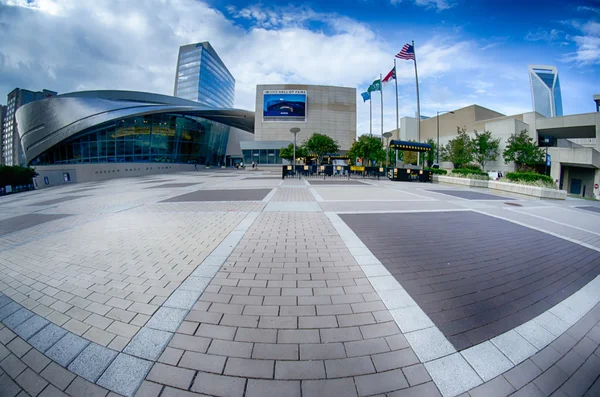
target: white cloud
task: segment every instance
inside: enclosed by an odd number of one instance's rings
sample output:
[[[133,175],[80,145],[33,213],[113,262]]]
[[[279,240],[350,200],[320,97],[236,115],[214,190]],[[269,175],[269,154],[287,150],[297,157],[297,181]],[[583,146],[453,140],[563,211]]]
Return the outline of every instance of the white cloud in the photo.
[[[573,62],[580,65],[589,65],[600,64],[600,23],[592,20],[582,24],[574,21],[571,25],[579,29],[580,34],[571,37],[577,48],[575,52],[572,52],[565,55],[564,60],[568,62]]]
[[[539,28],[535,31],[529,31],[525,37],[525,40],[532,41],[543,41],[552,42],[559,39],[560,37],[564,37],[564,32],[560,30],[556,29],[547,30],[545,29]]]
[[[340,15],[318,13],[305,7],[275,10],[257,6],[240,9],[229,7],[225,14],[197,0],[158,0],[132,3],[115,0],[98,2],[74,0],[38,0],[32,3],[22,0],[0,0],[0,79],[0,99],[15,87],[34,89],[48,88],[61,92],[98,89],[125,89],[172,94],[177,53],[180,45],[209,40],[236,79],[236,107],[254,110],[256,84],[279,83],[297,83],[339,85],[357,87],[358,133],[368,132],[369,114],[368,103],[363,104],[359,94],[381,73],[387,73],[393,65],[393,56],[401,47],[397,41],[392,43],[368,25]],[[432,115],[439,109],[450,110],[475,103],[485,104],[491,95],[491,86],[482,83],[466,90],[474,74],[482,82],[501,79],[499,71],[507,67],[488,55],[481,54],[479,43],[448,34],[432,36],[416,45],[421,87],[422,114]],[[416,110],[413,61],[398,60],[399,106],[401,116],[413,116]],[[384,88],[384,130],[395,128],[395,101],[392,83]],[[374,131],[380,131],[379,98],[374,99]],[[494,96],[494,102],[514,103],[514,97]],[[524,80],[516,79],[510,83],[517,89]],[[522,90],[528,93],[525,68],[522,72],[525,81]],[[410,35],[399,30],[396,37]],[[478,97],[469,97],[474,89]]]
[[[418,6],[429,8],[435,8],[440,11],[453,7],[454,3],[450,1],[446,0],[408,0],[414,2]],[[403,2],[403,0],[391,0],[391,4],[399,4]]]

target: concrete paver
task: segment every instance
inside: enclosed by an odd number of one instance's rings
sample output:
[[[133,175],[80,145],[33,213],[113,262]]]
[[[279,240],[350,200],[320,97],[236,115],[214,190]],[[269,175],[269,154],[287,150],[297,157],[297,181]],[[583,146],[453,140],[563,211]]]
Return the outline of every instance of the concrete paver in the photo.
[[[197,172],[162,178],[105,181],[102,189],[62,187],[39,192],[2,205],[14,214],[0,217],[8,231],[0,236],[0,375],[0,388],[14,395],[134,395],[305,396],[386,396],[523,395],[594,395],[600,370],[600,298],[594,273],[600,241],[583,210],[510,195],[521,207],[508,207],[502,200],[484,200],[469,189],[374,181],[353,181],[353,185],[317,181],[313,187],[301,180],[279,180],[275,174],[259,172],[249,180],[240,180],[246,174]],[[414,234],[420,225],[427,225],[427,251],[412,243],[413,235],[393,232],[397,240],[372,251],[369,244],[381,226],[360,224],[354,233],[340,218],[322,210],[382,213],[378,219],[415,218],[414,223],[394,222],[382,228],[389,233],[397,224]],[[456,323],[453,314],[483,313],[491,323],[503,305],[511,305],[521,320],[498,332],[455,338],[451,344],[435,325]],[[505,251],[509,236],[543,248],[539,255],[520,248],[527,258],[549,258],[535,265],[540,278],[529,280],[525,274],[494,287],[490,280],[504,280],[509,273],[489,262]],[[466,273],[470,283],[490,295],[475,302],[459,302],[451,293],[469,287],[452,273],[445,273],[431,260],[416,266],[418,256],[465,263],[455,269]],[[473,216],[485,223],[507,223],[507,239],[487,241],[476,228]],[[502,286],[522,287],[519,282],[526,279],[541,292],[517,297]],[[381,254],[415,268],[402,274],[389,269]],[[441,232],[450,226],[440,209],[463,220],[453,233]],[[482,242],[456,250],[452,242],[477,240]],[[571,262],[579,278],[559,269]],[[429,190],[458,191],[461,198]],[[466,229],[474,233],[468,238],[456,232]],[[438,301],[451,306],[433,311]],[[87,196],[68,196],[80,188]],[[413,248],[399,253],[392,250],[399,246]],[[437,301],[426,298],[438,294],[444,298]],[[544,299],[549,305],[534,305]],[[519,259],[504,257],[499,262]]]

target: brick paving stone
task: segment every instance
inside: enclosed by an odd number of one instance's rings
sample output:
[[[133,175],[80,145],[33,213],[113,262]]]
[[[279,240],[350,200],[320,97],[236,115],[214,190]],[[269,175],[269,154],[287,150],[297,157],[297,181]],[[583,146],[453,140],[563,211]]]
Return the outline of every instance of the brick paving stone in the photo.
[[[308,344],[304,343],[300,345],[300,360],[312,360],[331,359],[346,358],[346,354],[343,343]]]
[[[30,345],[22,339],[18,337],[14,339],[6,346],[13,354],[20,358],[24,355],[31,349],[31,345]]]
[[[225,397],[243,397],[246,383],[246,379],[199,372],[196,377],[191,388],[191,391],[212,395],[215,395]]]
[[[21,358],[22,362],[39,374],[51,361],[45,356],[35,349],[31,349],[26,355]]]
[[[320,341],[320,336],[318,330],[310,329],[312,330],[279,330],[277,340],[278,343],[300,343],[298,344],[319,343]]]
[[[0,362],[0,366],[11,378],[15,379],[20,373],[24,371],[27,367],[21,360],[11,353],[10,355]]]
[[[6,374],[2,374],[0,377],[0,391],[2,392],[2,396],[11,397],[17,396],[22,389]]]
[[[219,340],[214,339],[211,343],[207,353],[231,357],[250,358],[252,354],[253,343],[240,342]]]
[[[135,395],[135,397],[158,397],[163,389],[163,385],[146,381],[144,381],[138,390]]]
[[[235,334],[235,341],[246,342],[269,343],[276,343],[277,341],[278,330],[256,329],[242,328],[238,328]],[[280,331],[280,335],[283,331]]]
[[[169,346],[185,350],[189,350],[197,352],[205,353],[210,345],[211,340],[206,338],[192,336],[180,334],[175,334],[171,340]]]
[[[233,340],[237,329],[234,327],[215,325],[211,324],[207,324],[201,323],[195,333],[194,335],[208,338],[212,338],[228,340]]]
[[[301,386],[299,381],[285,381],[269,380],[249,379],[245,397],[277,397],[281,396],[292,397],[301,397]]]
[[[302,397],[334,397],[338,396],[351,397],[356,397],[357,393],[353,378],[348,378],[344,379],[309,380],[302,382]]]
[[[310,360],[312,361],[277,361],[275,367],[275,378],[278,379],[292,380],[297,379],[297,380],[310,379],[325,379],[325,367],[323,361]]]
[[[375,372],[375,368],[370,358],[368,357],[356,357],[354,358],[349,358],[333,360],[325,360],[326,371],[327,373],[327,378],[336,378],[367,374]]]
[[[227,359],[227,363],[225,367],[224,374],[225,375],[253,378],[258,378],[273,379],[273,370],[275,363],[273,360],[264,360],[244,359],[232,357]],[[277,375],[277,368],[275,371]]]
[[[403,367],[402,370],[407,380],[411,386],[413,386],[431,381],[431,377],[425,368],[422,364],[412,365],[414,366]]]
[[[74,396],[104,397],[108,395],[108,390],[104,389],[101,387],[87,381],[82,378],[78,377],[69,385],[69,387],[64,391],[68,394]]]
[[[252,352],[252,358],[257,359],[276,359],[293,360],[297,360],[299,356],[299,348],[297,344],[274,344],[256,343]]]
[[[541,391],[547,395],[549,395],[552,393],[561,385],[567,380],[569,376],[560,369],[557,365],[554,365],[546,371],[535,379],[533,382]]]
[[[347,342],[344,344],[348,357],[363,356],[380,353],[386,352],[390,351],[389,347],[385,339],[381,338],[375,339],[369,339],[361,341],[351,342]]]
[[[499,376],[469,391],[469,394],[473,397],[502,397],[507,396],[515,391],[515,389],[503,376]]]
[[[71,372],[53,362],[52,362],[39,374],[59,389],[64,391],[68,386],[75,378],[76,376]]]
[[[367,375],[357,376],[355,380],[359,395],[364,396],[373,394],[390,392],[408,387],[409,386],[401,370],[397,369],[397,370]]]
[[[67,394],[64,393],[52,385],[48,385],[39,395],[39,397],[67,397]]]
[[[181,367],[193,369],[205,372],[209,372],[221,374],[223,371],[227,357],[193,352],[189,351],[185,351],[178,362],[177,366]]]
[[[166,347],[164,351],[162,353],[157,361],[167,364],[172,365],[177,365],[184,352],[183,350],[173,348],[169,347]]]
[[[419,360],[415,354],[409,347],[408,349],[399,350],[386,353],[377,354],[371,355],[374,365],[378,372],[385,371],[392,369],[400,368],[411,365],[419,363]]]
[[[155,363],[146,378],[150,381],[162,384],[168,385],[186,390],[189,388],[194,377],[194,371],[188,369],[180,368],[159,363]]]
[[[48,385],[48,382],[41,377],[32,370],[28,368],[19,375],[16,379],[17,384],[22,387],[24,391],[35,397]]]

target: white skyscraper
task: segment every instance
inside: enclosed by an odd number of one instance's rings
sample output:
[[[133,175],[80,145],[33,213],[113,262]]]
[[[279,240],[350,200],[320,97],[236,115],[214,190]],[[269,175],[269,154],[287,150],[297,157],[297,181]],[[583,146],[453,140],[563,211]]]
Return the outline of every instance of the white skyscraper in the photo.
[[[559,80],[557,68],[553,66],[539,65],[529,65],[528,68],[531,88],[533,108],[534,111],[547,117],[563,116],[562,100]]]

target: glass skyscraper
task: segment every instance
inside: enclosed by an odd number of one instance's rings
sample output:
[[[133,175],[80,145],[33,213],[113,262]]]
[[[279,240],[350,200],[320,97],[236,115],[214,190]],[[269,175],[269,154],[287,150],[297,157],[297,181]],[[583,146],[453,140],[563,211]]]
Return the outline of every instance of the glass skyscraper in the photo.
[[[532,95],[533,109],[536,112],[546,117],[554,117],[563,115],[562,101],[559,78],[557,68],[553,66],[529,65],[529,75]]]
[[[179,52],[174,89],[174,96],[181,98],[198,102],[207,106],[218,108],[232,108],[234,104],[235,92],[235,80],[227,68],[209,42],[200,43],[181,46]]]

